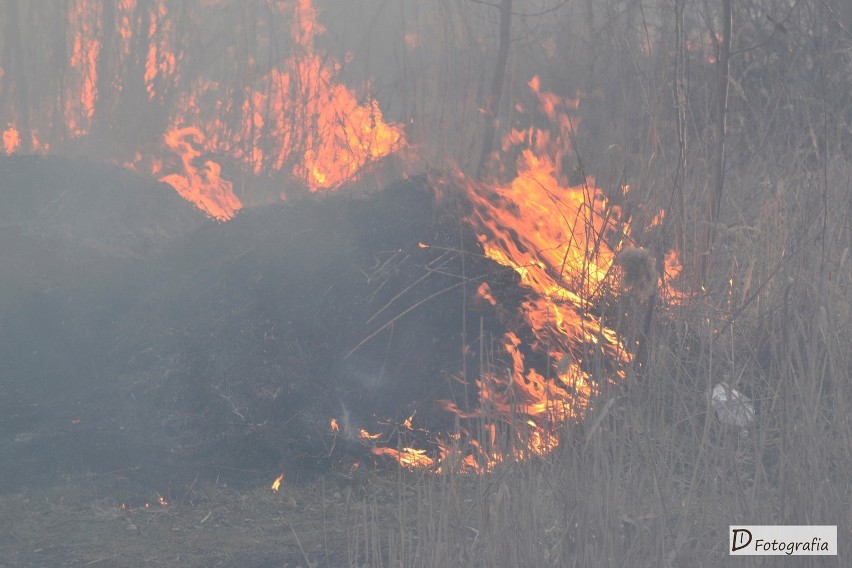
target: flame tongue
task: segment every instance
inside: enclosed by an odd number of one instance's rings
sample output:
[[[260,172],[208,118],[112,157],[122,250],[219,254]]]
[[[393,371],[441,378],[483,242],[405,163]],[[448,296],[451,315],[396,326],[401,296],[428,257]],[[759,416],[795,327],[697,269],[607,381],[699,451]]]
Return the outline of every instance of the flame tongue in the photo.
[[[364,166],[392,154],[405,145],[405,137],[400,126],[386,123],[376,100],[370,99],[360,104],[353,90],[338,82],[340,64],[315,52],[314,39],[325,30],[317,23],[317,13],[309,0],[299,0],[296,4],[291,33],[293,55],[244,87],[241,105],[229,104],[234,95],[231,87],[212,81],[195,82],[190,92],[184,95],[172,129],[166,135],[166,145],[180,155],[185,167],[183,174],[165,179],[182,194],[195,201],[217,218],[228,218],[240,207],[239,202],[230,192],[230,183],[220,178],[218,165],[211,161],[205,163],[205,173],[199,175],[197,166],[189,165],[196,156],[187,155],[186,148],[174,142],[174,138],[185,135],[190,124],[194,138],[211,153],[228,156],[255,174],[270,174],[286,169],[295,178],[303,180],[310,190],[335,189],[358,174]],[[174,74],[174,65],[168,57],[163,64],[148,67],[149,90],[156,77]],[[220,195],[215,206],[209,205],[213,193]],[[167,48],[161,45],[160,54]]]
[[[276,492],[279,490],[284,478],[284,473],[282,472],[273,482],[270,488],[271,492]]]
[[[556,363],[554,371],[535,369],[526,363],[519,336],[510,330],[503,338],[504,349],[511,361],[510,369],[484,368],[477,382],[479,401],[475,408],[460,408],[453,401],[442,401],[439,406],[467,425],[445,440],[437,440],[438,457],[428,464],[437,470],[487,471],[506,459],[524,459],[549,453],[559,445],[559,432],[564,423],[582,417],[592,393],[587,353],[601,353],[609,360],[614,377],[624,377],[623,364],[629,361],[629,355],[615,333],[591,310],[603,297],[602,290],[616,256],[616,247],[628,234],[621,224],[619,208],[611,207],[591,179],[579,186],[567,185],[561,172],[569,137],[570,120],[558,110],[557,97],[540,91],[537,79],[530,82],[542,110],[557,128],[556,135],[540,131],[511,132],[504,141],[504,150],[522,144],[516,174],[509,183],[492,185],[469,180],[458,173],[455,185],[462,186],[473,209],[467,219],[477,233],[486,257],[515,271],[527,293],[521,311],[535,341],[528,347]],[[376,448],[373,453],[393,456],[405,467],[416,467],[426,461],[411,448],[398,449]],[[495,306],[497,302],[489,288],[480,286],[477,292],[481,300]]]
[[[559,361],[567,352],[581,358],[579,347],[584,344],[595,344],[616,359],[626,360],[626,354],[614,331],[602,325],[590,310],[615,259],[615,254],[607,240],[623,237],[614,220],[617,214],[604,210],[606,203],[596,188],[561,186],[554,176],[552,160],[539,159],[526,150],[522,157],[522,170],[509,186],[497,188],[467,180],[468,196],[475,208],[469,220],[481,233],[479,237],[486,255],[497,263],[515,270],[522,286],[530,291],[522,311],[538,343],[532,347],[549,353]]]
[[[229,220],[242,206],[240,200],[233,194],[231,182],[222,179],[220,175],[221,166],[212,160],[205,160],[200,170],[195,162],[202,154],[197,146],[204,143],[204,135],[196,128],[185,128],[168,131],[165,136],[166,145],[180,155],[182,166],[182,172],[163,176],[159,180],[172,186],[181,196],[190,201],[217,220]]]
[[[529,133],[521,136],[516,130],[504,142],[504,146],[525,144],[517,163],[517,174],[508,184],[496,187],[462,178],[474,210],[468,220],[480,234],[479,239],[487,256],[499,264],[512,268],[519,275],[521,285],[530,291],[522,311],[536,339],[535,349],[549,354],[558,361],[565,361],[558,378],[575,384],[589,379],[580,364],[584,355],[582,345],[594,345],[616,361],[626,362],[628,357],[614,330],[607,328],[590,310],[602,294],[602,286],[617,256],[614,243],[620,243],[627,235],[617,207],[608,207],[607,201],[591,179],[581,186],[571,186],[562,179],[561,165],[565,158],[562,143],[553,143],[553,137]],[[539,92],[537,80],[532,80],[531,86],[539,99],[542,109],[561,130],[555,140],[567,142],[570,123],[557,111],[552,94]],[[523,362],[519,352],[512,346],[508,351],[513,354],[516,378],[522,374]],[[517,338],[507,336],[507,346],[518,345]]]

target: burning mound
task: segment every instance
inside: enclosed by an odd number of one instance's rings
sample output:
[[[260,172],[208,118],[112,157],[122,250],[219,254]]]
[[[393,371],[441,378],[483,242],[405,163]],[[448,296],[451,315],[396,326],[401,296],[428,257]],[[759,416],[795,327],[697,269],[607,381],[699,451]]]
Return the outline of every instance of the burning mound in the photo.
[[[128,363],[121,376],[124,430],[148,439],[156,432],[167,451],[210,469],[240,467],[267,475],[276,469],[315,471],[344,455],[357,460],[371,459],[370,446],[395,447],[416,441],[428,449],[433,432],[450,430],[454,417],[438,408],[436,400],[450,400],[462,409],[478,401],[474,385],[463,382],[462,375],[477,377],[482,348],[507,330],[492,307],[475,296],[484,283],[507,305],[519,306],[523,296],[515,273],[485,258],[474,235],[462,222],[458,209],[450,216],[437,203],[426,178],[416,178],[367,197],[334,196],[244,210],[226,224],[206,226],[172,248],[167,256],[143,270],[152,286],[121,322],[115,356]]]
[[[4,321],[17,321],[15,337],[6,331],[8,376],[15,389],[8,415],[20,417],[25,406],[32,427],[15,422],[0,443],[13,454],[8,479],[33,475],[29,468],[49,464],[55,470],[129,471],[149,487],[191,482],[196,476],[265,483],[283,468],[289,477],[313,474],[341,460],[369,463],[392,459],[405,466],[485,471],[503,459],[545,454],[558,444],[558,428],[583,410],[588,387],[581,377],[599,357],[588,355],[596,336],[569,352],[536,348],[544,341],[530,325],[530,289],[522,279],[529,271],[491,259],[469,219],[484,207],[455,184],[418,177],[366,196],[339,194],[243,210],[226,224],[192,218],[199,228],[175,239],[158,254],[105,254],[95,270],[84,270],[63,281],[71,271],[63,255],[51,292],[38,301],[38,317],[27,323],[23,309],[3,311]],[[89,229],[117,241],[119,223],[88,229],[85,216],[66,218],[60,214],[56,220],[80,247]],[[66,211],[85,210],[86,191],[68,194]],[[560,321],[581,308],[565,304]],[[202,215],[168,191],[186,211]],[[101,205],[104,216],[121,208]],[[26,381],[37,367],[38,382]],[[166,221],[147,219],[154,228]],[[47,175],[45,186],[59,183]]]

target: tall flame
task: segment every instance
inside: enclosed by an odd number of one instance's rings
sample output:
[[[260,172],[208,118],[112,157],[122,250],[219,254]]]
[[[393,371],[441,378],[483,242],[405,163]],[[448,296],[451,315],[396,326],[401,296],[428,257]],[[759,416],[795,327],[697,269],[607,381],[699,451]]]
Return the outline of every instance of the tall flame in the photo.
[[[211,153],[229,156],[257,175],[288,169],[292,176],[303,181],[311,191],[334,189],[355,176],[366,165],[392,154],[406,144],[401,126],[386,123],[377,101],[371,98],[360,104],[354,90],[338,82],[341,64],[317,52],[313,40],[324,31],[317,21],[317,13],[309,0],[297,0],[291,30],[292,54],[282,63],[244,87],[240,107],[224,108],[222,101],[231,88],[213,81],[195,82],[183,98],[172,128],[180,130],[191,124],[206,141]],[[171,59],[165,58],[167,64],[154,71],[150,64],[148,70],[152,80],[165,72],[173,73]],[[161,46],[158,53],[162,53],[168,48]]]
[[[587,354],[581,351],[583,345],[595,345],[616,361],[626,362],[630,358],[614,332],[589,310],[602,295],[605,281],[614,262],[618,246],[627,236],[628,231],[617,206],[610,206],[591,178],[577,187],[566,184],[562,166],[569,148],[571,123],[557,105],[555,95],[540,90],[539,81],[534,78],[529,85],[539,100],[541,110],[558,128],[556,135],[531,129],[525,132],[512,131],[503,146],[523,145],[517,164],[517,173],[507,185],[491,185],[465,180],[468,196],[474,207],[469,220],[477,230],[486,255],[497,263],[514,269],[520,278],[521,285],[529,290],[523,313],[537,341],[532,347],[546,353],[558,361],[570,356],[571,383],[584,382],[589,378],[579,365]],[[514,374],[522,374],[522,362],[516,359]],[[510,336],[508,344],[516,344]]]
[[[607,282],[622,243],[629,241],[629,230],[619,207],[610,205],[591,177],[578,186],[567,183],[564,165],[568,162],[573,124],[567,113],[568,106],[552,93],[542,91],[536,77],[529,83],[543,113],[554,127],[553,132],[532,128],[512,131],[503,140],[503,152],[515,150],[518,155],[515,173],[507,183],[482,183],[457,174],[454,185],[463,187],[473,208],[467,220],[476,231],[487,258],[514,270],[527,294],[520,310],[535,339],[528,347],[553,363],[550,369],[536,369],[526,363],[520,337],[510,330],[503,336],[503,347],[511,362],[510,368],[484,368],[476,382],[479,394],[478,405],[467,410],[452,401],[440,401],[440,408],[456,416],[464,426],[444,440],[438,440],[434,458],[419,448],[373,448],[374,454],[392,457],[405,467],[478,472],[488,471],[507,459],[524,459],[549,453],[559,445],[560,431],[567,422],[583,417],[594,390],[591,373],[593,360],[601,355],[612,380],[622,379],[631,355],[614,330],[593,309],[606,299]],[[675,252],[669,252],[665,259],[667,278],[675,277],[680,269]],[[491,305],[498,304],[487,284],[478,288],[477,297]],[[656,222],[661,223],[665,215],[660,213]]]

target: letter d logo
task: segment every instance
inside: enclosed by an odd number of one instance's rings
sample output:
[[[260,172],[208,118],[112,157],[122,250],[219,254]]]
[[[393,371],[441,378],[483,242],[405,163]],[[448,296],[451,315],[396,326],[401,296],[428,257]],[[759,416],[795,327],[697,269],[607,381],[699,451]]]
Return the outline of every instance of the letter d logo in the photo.
[[[732,528],[732,546],[731,551],[734,552],[742,549],[749,545],[752,540],[752,533],[746,529],[736,529]]]

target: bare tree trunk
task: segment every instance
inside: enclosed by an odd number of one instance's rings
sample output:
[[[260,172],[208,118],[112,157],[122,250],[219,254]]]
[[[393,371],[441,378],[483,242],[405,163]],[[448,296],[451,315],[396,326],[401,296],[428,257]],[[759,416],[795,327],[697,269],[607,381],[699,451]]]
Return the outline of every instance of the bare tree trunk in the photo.
[[[101,16],[100,45],[95,65],[96,73],[97,96],[93,103],[95,107],[92,122],[91,132],[95,138],[108,139],[108,133],[113,127],[115,119],[117,91],[115,87],[116,73],[112,59],[117,50],[117,35],[115,6],[113,2],[105,1],[103,5]]]
[[[500,22],[499,43],[495,71],[491,87],[491,91],[486,104],[486,122],[481,154],[476,173],[477,179],[482,177],[495,141],[498,123],[498,116],[508,60],[509,51],[511,22],[512,0],[502,0],[500,6]]]
[[[51,118],[47,139],[53,143],[66,140],[67,134],[65,114],[66,104],[66,77],[68,57],[67,53],[68,17],[69,9],[67,0],[60,2],[55,2],[53,11],[51,15],[51,45],[48,70],[53,74],[55,89],[52,108],[50,112]]]
[[[588,39],[586,56],[587,60],[587,73],[586,88],[587,92],[592,92],[596,86],[595,67],[595,59],[593,51],[597,38],[596,34],[595,15],[595,0],[586,0],[585,8],[586,30],[588,34]]]
[[[684,26],[684,16],[685,0],[676,0],[675,4],[676,18],[676,48],[675,71],[675,102],[677,110],[678,160],[677,170],[673,184],[673,201],[676,208],[676,215],[672,215],[675,228],[675,250],[682,256],[685,249],[686,236],[685,225],[685,202],[683,188],[686,169],[687,141],[686,135],[687,113],[687,100],[685,71],[686,61],[686,46]]]
[[[686,47],[684,25],[684,16],[685,0],[675,0],[675,54],[674,85],[675,106],[677,111],[678,163],[672,187],[672,194],[667,212],[674,226],[675,236],[675,250],[682,254],[685,241],[685,208],[683,186],[686,168],[687,138],[686,139],[687,100],[685,72],[686,60]],[[638,340],[638,346],[635,359],[636,372],[642,376],[650,361],[652,350],[654,314],[656,307],[656,293],[649,298]],[[653,246],[653,253],[658,260],[662,258],[667,247],[664,232],[660,232],[660,236]],[[661,276],[665,277],[665,266],[660,266],[659,271]],[[675,214],[670,214],[674,207]]]
[[[28,70],[26,66],[20,34],[21,23],[19,15],[18,0],[6,0],[6,23],[4,53],[4,66],[9,77],[4,78],[7,89],[15,92],[14,102],[17,113],[17,122],[16,127],[20,134],[19,150],[24,153],[31,152],[31,132],[29,118],[29,96],[27,78]]]
[[[724,187],[724,174],[726,123],[729,83],[729,67],[732,20],[731,0],[722,0],[722,38],[712,38],[718,47],[717,80],[717,100],[714,130],[714,145],[711,163],[711,180],[705,212],[705,220],[704,233],[698,257],[698,287],[704,286],[709,273],[711,255]]]

